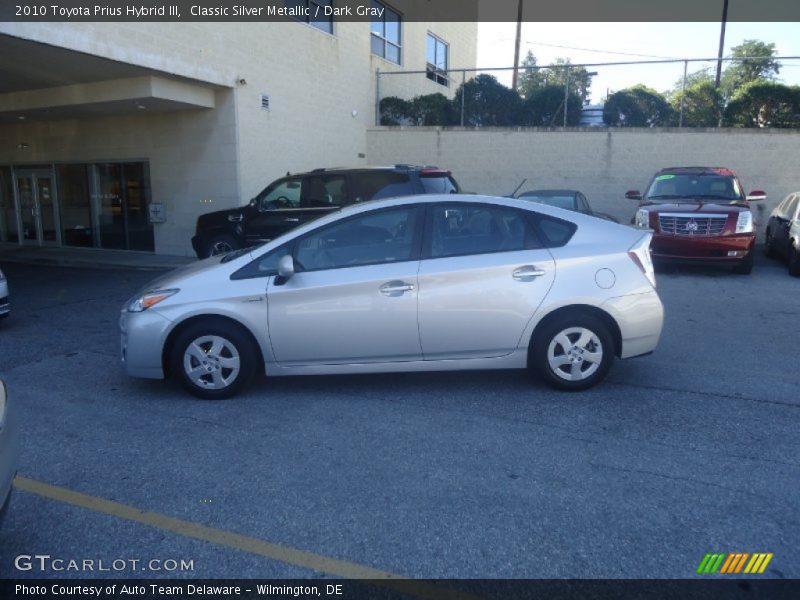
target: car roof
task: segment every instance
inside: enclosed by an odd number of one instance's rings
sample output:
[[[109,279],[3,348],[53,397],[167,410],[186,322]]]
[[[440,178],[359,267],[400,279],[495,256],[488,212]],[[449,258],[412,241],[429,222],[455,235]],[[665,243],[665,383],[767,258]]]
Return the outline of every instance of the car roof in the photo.
[[[554,196],[575,195],[581,193],[580,191],[571,189],[541,189],[539,190],[531,190],[521,193],[520,197],[537,195],[535,196]]]
[[[731,169],[724,167],[688,166],[690,167],[671,167],[662,169],[655,175],[667,174],[700,175],[711,175],[736,176],[736,173]]]
[[[430,173],[450,174],[450,171],[431,165],[396,164],[392,166],[366,165],[351,167],[337,167],[317,168],[309,171],[287,174],[287,176],[303,176],[331,172],[335,173],[348,172],[390,171],[424,171]]]

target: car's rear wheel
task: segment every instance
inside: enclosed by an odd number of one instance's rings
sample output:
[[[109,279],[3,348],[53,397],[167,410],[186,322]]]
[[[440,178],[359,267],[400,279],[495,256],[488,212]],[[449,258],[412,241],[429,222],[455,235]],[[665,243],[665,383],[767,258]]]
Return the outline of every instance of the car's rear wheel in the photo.
[[[604,379],[610,369],[614,356],[614,341],[607,325],[594,316],[574,314],[560,317],[545,325],[535,333],[531,365],[540,375],[549,386],[565,390],[580,390],[590,388]]]
[[[210,238],[206,245],[205,257],[208,257],[225,254],[237,249],[241,246],[236,239],[231,235],[227,234],[217,234]]]
[[[800,249],[793,243],[790,249],[789,256],[788,268],[790,275],[800,277]]]
[[[237,395],[250,380],[255,372],[258,353],[251,338],[239,327],[231,323],[215,320],[193,323],[179,334],[173,347],[172,360],[173,372],[177,374],[186,389],[199,398],[209,400],[227,399]]]
[[[746,275],[751,273],[753,268],[754,260],[754,251],[755,250],[751,249],[743,260],[736,264],[733,269],[734,273]]]

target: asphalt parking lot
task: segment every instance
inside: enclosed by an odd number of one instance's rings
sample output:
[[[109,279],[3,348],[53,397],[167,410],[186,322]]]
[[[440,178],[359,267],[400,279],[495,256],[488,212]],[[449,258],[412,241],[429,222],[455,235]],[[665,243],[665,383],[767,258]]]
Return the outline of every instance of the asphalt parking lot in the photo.
[[[800,433],[800,387],[797,357],[800,280],[788,276],[785,266],[759,257],[751,277],[716,269],[676,267],[657,275],[667,317],[661,343],[655,355],[616,363],[606,383],[586,393],[555,393],[523,372],[484,372],[262,379],[235,400],[203,403],[186,395],[176,382],[129,380],[118,365],[118,307],[154,273],[2,264],[12,289],[13,314],[0,325],[0,377],[6,380],[23,428],[20,485],[0,535],[0,577],[90,577],[98,573],[15,568],[15,556],[39,554],[67,560],[192,560],[192,569],[151,571],[133,568],[102,574],[130,577],[311,577],[381,572],[424,578],[610,578],[691,577],[707,552],[774,552],[764,577],[800,577]]]

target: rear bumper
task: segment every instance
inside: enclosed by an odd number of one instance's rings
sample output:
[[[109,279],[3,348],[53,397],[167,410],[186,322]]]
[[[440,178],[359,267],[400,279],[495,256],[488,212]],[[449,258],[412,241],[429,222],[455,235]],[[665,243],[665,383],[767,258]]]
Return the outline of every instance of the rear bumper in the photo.
[[[752,250],[755,243],[756,235],[718,236],[700,237],[667,235],[654,233],[651,244],[651,255],[654,259],[719,262],[739,262]]]
[[[621,345],[620,358],[630,358],[650,353],[654,351],[659,341],[663,325],[664,315],[663,306],[658,295],[655,290],[647,293],[627,295],[609,299],[601,307],[611,314],[619,326],[621,337]]]
[[[10,312],[10,302],[8,296],[4,297],[0,297],[0,317],[8,315]]]

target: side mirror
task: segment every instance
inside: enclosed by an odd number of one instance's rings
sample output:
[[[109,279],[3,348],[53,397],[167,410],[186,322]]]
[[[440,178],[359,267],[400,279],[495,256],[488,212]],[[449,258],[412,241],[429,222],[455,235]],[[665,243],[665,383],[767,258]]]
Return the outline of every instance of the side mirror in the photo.
[[[289,279],[294,275],[295,271],[294,266],[293,259],[291,255],[287,254],[280,259],[278,263],[278,276],[282,278],[285,281]]]
[[[749,201],[759,201],[767,199],[766,193],[762,190],[753,190],[747,195],[746,200]]]
[[[636,190],[630,190],[625,193],[625,197],[628,199],[637,200],[641,200],[642,198],[642,193]]]

